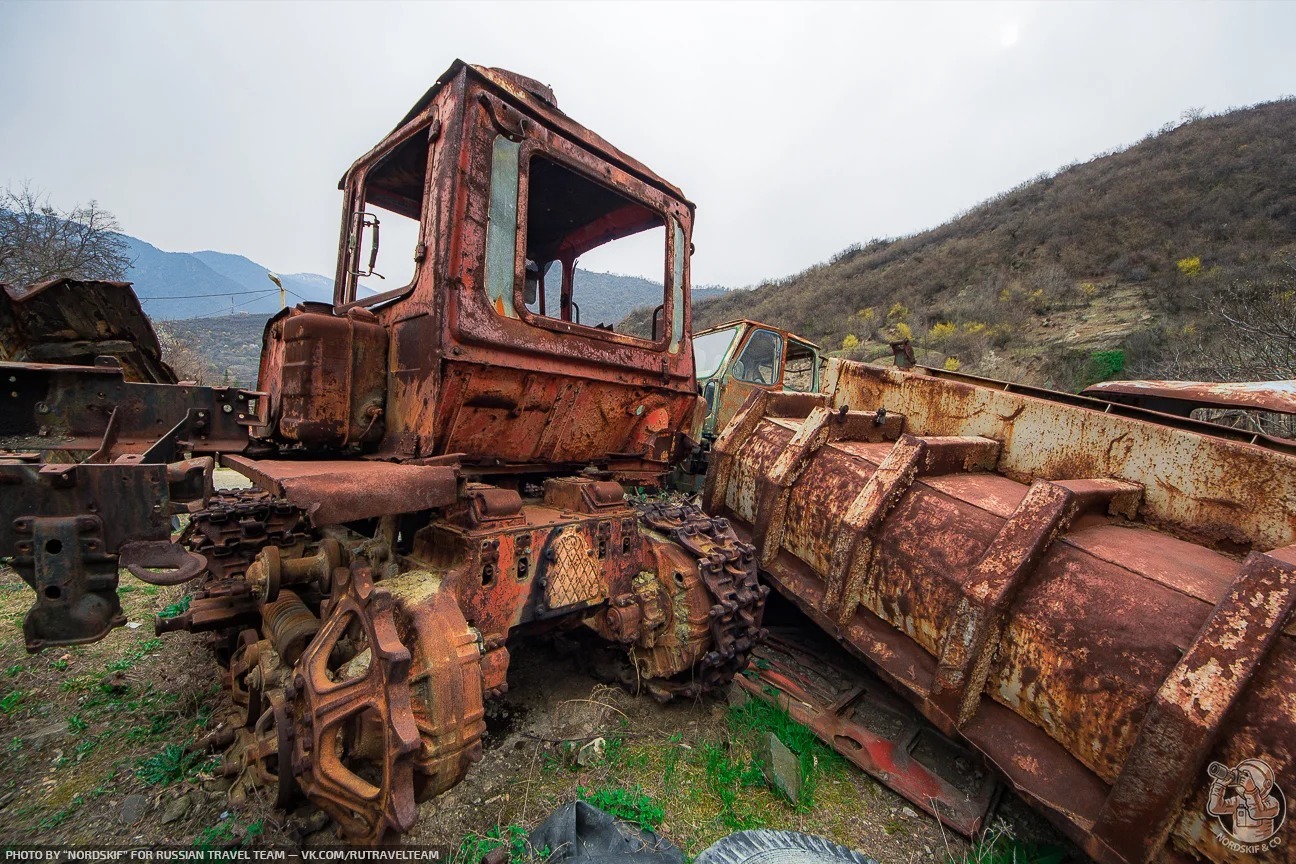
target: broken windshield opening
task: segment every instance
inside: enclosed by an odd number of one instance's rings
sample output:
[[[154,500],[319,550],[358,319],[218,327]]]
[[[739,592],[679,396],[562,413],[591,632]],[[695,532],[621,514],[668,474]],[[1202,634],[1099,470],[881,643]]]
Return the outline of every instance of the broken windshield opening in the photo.
[[[350,231],[347,249],[347,300],[363,301],[390,292],[399,292],[413,284],[418,265],[424,256],[420,229],[423,215],[424,191],[429,149],[426,137],[415,135],[391,151],[364,175],[361,197],[350,215]]]
[[[524,305],[533,314],[610,331],[625,330],[618,326],[630,312],[641,307],[665,306],[665,277],[668,247],[665,220],[658,212],[545,157],[536,154],[530,162],[526,215]]]
[[[718,370],[738,331],[737,326],[699,335],[693,339],[693,345],[697,378],[702,379],[714,375]]]

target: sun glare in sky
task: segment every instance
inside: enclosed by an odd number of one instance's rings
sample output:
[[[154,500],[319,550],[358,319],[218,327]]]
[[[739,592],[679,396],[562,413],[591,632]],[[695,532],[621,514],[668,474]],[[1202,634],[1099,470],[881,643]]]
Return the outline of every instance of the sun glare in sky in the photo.
[[[1020,35],[1020,26],[1018,22],[1014,21],[1003,22],[1000,30],[1001,46],[1006,49],[1012,47],[1019,41]]]

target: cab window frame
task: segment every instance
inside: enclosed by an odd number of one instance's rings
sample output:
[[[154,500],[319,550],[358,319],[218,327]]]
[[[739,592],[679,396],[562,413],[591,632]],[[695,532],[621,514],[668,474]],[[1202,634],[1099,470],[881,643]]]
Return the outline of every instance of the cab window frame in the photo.
[[[430,131],[437,120],[436,115],[429,111],[415,118],[403,129],[392,136],[383,149],[349,172],[343,181],[346,191],[339,249],[339,264],[335,281],[334,304],[338,309],[374,306],[409,295],[419,283],[425,267],[433,257],[433,245],[430,240],[434,202],[431,195],[436,167],[436,146],[440,137],[431,135]],[[367,203],[366,195],[371,175],[399,150],[418,140],[421,135],[427,158],[421,185],[418,222],[418,246],[422,247],[422,256],[417,258],[409,282],[404,285],[362,298],[358,296],[361,276],[357,276],[364,251],[364,232],[356,228]],[[387,211],[411,219],[395,211]]]
[[[819,387],[819,372],[820,358],[819,351],[809,343],[793,336],[788,336],[785,340],[783,355],[782,382],[782,389],[802,393],[810,393],[817,392]],[[790,386],[788,382],[788,368],[790,364],[794,346],[797,348],[797,358],[808,357],[811,363],[808,373],[811,378],[808,389]]]
[[[744,339],[740,348],[733,354],[733,358],[730,362],[730,375],[734,380],[760,387],[781,388],[784,370],[784,353],[786,349],[786,339],[782,333],[765,327],[755,327]],[[772,382],[768,383],[740,376],[734,366],[739,363],[743,363],[743,373],[746,373],[746,365],[743,361],[743,357],[756,339],[763,336],[772,337],[775,341],[775,349],[774,354],[775,368]]]
[[[684,234],[685,224],[670,206],[675,200],[623,171],[618,178],[629,188],[619,188],[607,180],[612,168],[605,160],[585,151],[555,134],[543,141],[531,136],[524,138],[519,147],[517,219],[514,259],[513,310],[517,318],[531,325],[558,332],[583,335],[660,352],[668,351],[674,337],[671,326],[664,327],[656,339],[652,339],[539,314],[528,309],[525,300],[526,252],[532,160],[539,156],[633,203],[651,211],[661,219],[661,225],[644,231],[653,231],[663,227],[665,236],[662,253],[662,321],[673,321],[674,315],[676,258],[684,251],[677,247],[677,234]],[[678,294],[687,310],[686,276],[682,276]],[[554,289],[546,280],[546,294]],[[602,167],[606,176],[599,176],[598,167]]]

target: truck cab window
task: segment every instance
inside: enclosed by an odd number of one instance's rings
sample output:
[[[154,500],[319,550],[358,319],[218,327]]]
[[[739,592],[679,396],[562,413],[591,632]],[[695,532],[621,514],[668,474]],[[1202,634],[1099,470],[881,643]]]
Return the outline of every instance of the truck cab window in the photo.
[[[816,389],[816,375],[818,363],[817,353],[809,346],[794,340],[789,340],[786,353],[786,362],[784,376],[784,389],[810,393]]]
[[[615,330],[620,321],[634,309],[665,303],[665,277],[667,258],[666,224],[662,215],[550,159],[535,154],[530,161],[526,216],[524,306],[533,314],[606,330]],[[625,278],[609,278],[609,274],[653,275],[643,280],[649,293],[627,291]]]
[[[749,338],[740,355],[733,365],[733,376],[739,380],[762,385],[774,385],[779,381],[782,352],[782,339],[774,333],[766,330],[756,330]]]
[[[425,136],[416,135],[395,149],[367,172],[363,180],[362,198],[350,215],[350,236],[347,249],[348,263],[348,299],[361,301],[394,291],[398,292],[412,285],[422,253],[419,248],[429,147]]]

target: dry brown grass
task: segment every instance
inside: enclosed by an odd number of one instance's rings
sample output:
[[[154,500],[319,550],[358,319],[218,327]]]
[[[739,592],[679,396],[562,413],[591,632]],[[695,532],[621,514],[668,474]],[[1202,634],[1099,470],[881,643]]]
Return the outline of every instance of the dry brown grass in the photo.
[[[1087,360],[1094,350],[1125,350],[1131,366],[1148,367],[1173,350],[1188,324],[1209,335],[1215,319],[1210,298],[1231,284],[1271,278],[1296,251],[1296,99],[1286,99],[1166,128],[1131,147],[1027,181],[936,228],[911,236],[856,245],[798,274],[694,306],[696,329],[745,316],[789,328],[835,351],[850,334],[862,343],[849,354],[861,360],[886,355],[884,342],[900,323],[909,327],[920,350],[930,351],[935,365],[949,355],[960,358],[963,371],[992,373],[1011,379],[1071,388],[1086,384]],[[986,324],[988,337],[970,344],[942,345],[928,335],[941,322]],[[1176,263],[1186,258],[1200,258],[1200,270],[1186,274]],[[908,313],[894,318],[886,313],[899,302]]]

